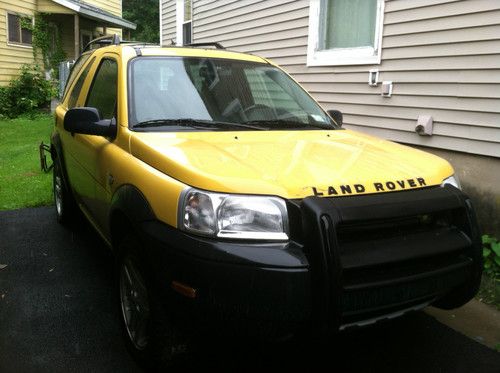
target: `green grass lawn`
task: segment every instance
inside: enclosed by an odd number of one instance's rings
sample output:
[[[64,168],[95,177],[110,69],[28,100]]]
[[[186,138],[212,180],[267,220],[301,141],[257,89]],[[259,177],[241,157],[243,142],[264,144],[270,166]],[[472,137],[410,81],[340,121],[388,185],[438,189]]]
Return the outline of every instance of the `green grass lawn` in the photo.
[[[53,117],[49,115],[39,115],[33,119],[21,118],[10,120],[0,120],[0,210],[46,205],[52,203],[52,173],[46,174],[40,170],[40,166],[38,146],[42,140],[48,145],[50,139],[50,135],[53,125]],[[50,156],[48,160],[50,165]]]

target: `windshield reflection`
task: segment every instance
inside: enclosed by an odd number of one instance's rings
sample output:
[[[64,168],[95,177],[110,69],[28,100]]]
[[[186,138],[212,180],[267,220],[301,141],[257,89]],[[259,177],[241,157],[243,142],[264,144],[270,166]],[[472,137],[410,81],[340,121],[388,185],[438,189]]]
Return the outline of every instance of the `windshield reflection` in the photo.
[[[139,123],[158,123],[153,125],[143,126],[143,130],[150,130],[156,127],[162,127],[161,120],[178,120],[207,121],[259,125],[267,129],[284,129],[335,128],[329,117],[306,92],[284,73],[280,70],[267,64],[225,59],[220,59],[169,57],[142,57],[134,60],[131,64],[130,98],[129,109],[129,121],[132,126]],[[170,126],[165,126],[162,130],[178,130]]]

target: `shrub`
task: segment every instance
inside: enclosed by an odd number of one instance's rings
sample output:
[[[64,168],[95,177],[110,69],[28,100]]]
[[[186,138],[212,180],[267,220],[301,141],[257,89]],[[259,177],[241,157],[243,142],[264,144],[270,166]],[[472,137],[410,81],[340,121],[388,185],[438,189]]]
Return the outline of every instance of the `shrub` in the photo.
[[[15,118],[22,114],[32,115],[41,109],[47,107],[55,93],[55,89],[52,83],[46,80],[43,74],[37,66],[23,65],[19,76],[11,80],[8,86],[0,88],[0,117]]]
[[[500,276],[500,242],[495,238],[488,235],[482,235],[483,250],[484,266],[485,273],[492,277],[496,277]]]

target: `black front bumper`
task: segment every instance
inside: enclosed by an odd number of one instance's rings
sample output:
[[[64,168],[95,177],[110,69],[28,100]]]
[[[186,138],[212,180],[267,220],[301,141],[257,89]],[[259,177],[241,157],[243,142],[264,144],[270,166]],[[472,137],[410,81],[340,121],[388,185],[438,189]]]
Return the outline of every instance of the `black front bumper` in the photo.
[[[289,202],[293,238],[287,243],[243,243],[225,242],[192,236],[157,222],[144,222],[141,229],[147,242],[149,260],[157,280],[168,290],[173,280],[197,289],[197,298],[189,299],[169,291],[180,313],[189,319],[207,325],[222,325],[223,329],[258,335],[278,335],[304,328],[322,333],[370,323],[431,304],[449,308],[460,306],[472,298],[477,291],[481,277],[482,260],[479,233],[470,200],[454,187],[438,187],[410,191],[338,198],[309,197],[299,202]]]

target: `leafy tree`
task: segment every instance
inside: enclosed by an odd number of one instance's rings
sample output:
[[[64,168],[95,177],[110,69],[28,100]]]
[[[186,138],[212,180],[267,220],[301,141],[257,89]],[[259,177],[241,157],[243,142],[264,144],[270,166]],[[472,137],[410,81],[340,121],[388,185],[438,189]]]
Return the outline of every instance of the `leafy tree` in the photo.
[[[136,30],[131,30],[131,39],[139,41],[155,43],[159,43],[159,0],[123,0],[123,6],[122,17],[137,24]]]

